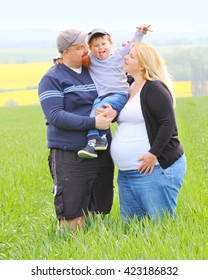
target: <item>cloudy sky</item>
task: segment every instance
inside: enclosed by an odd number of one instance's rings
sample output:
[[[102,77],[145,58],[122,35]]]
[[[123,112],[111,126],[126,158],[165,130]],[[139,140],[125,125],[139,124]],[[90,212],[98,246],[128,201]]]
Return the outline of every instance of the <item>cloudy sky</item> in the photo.
[[[62,0],[58,1],[50,0],[5,0],[1,5],[0,28],[6,30],[10,29],[39,28],[52,28],[58,30],[68,28],[79,28],[83,30],[88,30],[95,27],[102,27],[107,29],[124,30],[130,30],[143,23],[147,24],[152,23],[154,30],[167,31],[176,31],[193,30],[208,31],[208,21],[206,0],[199,0],[195,1],[185,0],[176,0],[172,1],[162,0],[151,0],[147,1],[135,0]]]

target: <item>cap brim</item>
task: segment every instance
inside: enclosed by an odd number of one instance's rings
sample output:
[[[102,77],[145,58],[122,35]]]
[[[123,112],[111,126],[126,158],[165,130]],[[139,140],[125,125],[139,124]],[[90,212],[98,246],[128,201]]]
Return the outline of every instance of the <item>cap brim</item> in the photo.
[[[94,29],[94,30],[88,33],[87,40],[88,45],[91,40],[93,36],[94,38],[94,35],[98,34],[109,35],[110,37],[110,34],[104,30],[102,29]]]

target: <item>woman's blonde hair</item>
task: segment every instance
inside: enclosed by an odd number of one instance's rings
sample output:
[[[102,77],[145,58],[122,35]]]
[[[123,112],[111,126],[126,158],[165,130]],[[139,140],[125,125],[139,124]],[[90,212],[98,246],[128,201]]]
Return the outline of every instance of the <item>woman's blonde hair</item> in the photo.
[[[165,63],[163,59],[157,50],[151,45],[147,43],[141,42],[135,42],[133,46],[135,49],[139,61],[139,65],[143,67],[144,69],[142,72],[144,79],[153,81],[155,80],[159,80],[165,83],[169,90],[171,94],[173,101],[173,106],[175,107],[176,102],[175,98],[175,94],[173,88],[171,77],[166,67]]]

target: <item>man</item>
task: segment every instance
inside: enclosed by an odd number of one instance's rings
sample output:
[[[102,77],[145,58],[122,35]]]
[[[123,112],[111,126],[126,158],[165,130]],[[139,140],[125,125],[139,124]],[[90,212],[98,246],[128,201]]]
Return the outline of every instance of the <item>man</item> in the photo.
[[[84,226],[84,219],[89,212],[106,214],[110,212],[113,200],[113,186],[114,166],[110,155],[109,150],[100,152],[98,158],[93,160],[78,157],[77,153],[81,148],[87,144],[87,133],[88,129],[108,129],[112,120],[116,116],[116,112],[110,108],[106,107],[105,111],[95,117],[88,117],[94,100],[97,96],[97,91],[88,71],[87,67],[82,66],[83,61],[87,62],[88,50],[85,42],[86,34],[74,29],[68,29],[60,32],[57,38],[57,49],[62,54],[63,60],[63,64],[55,65],[44,75],[39,84],[38,91],[41,106],[46,119],[48,148],[50,149],[49,160],[49,165],[54,184],[54,201],[56,214],[61,228],[65,226],[71,228],[75,232],[78,225],[82,230]]]

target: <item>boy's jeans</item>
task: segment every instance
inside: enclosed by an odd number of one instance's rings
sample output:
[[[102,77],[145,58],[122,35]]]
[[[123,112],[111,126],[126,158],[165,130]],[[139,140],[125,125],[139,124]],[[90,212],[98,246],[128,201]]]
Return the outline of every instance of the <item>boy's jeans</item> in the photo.
[[[114,110],[120,112],[126,103],[129,97],[129,94],[125,93],[114,93],[116,94],[112,94],[105,96],[107,97],[99,97],[95,99],[90,115],[90,117],[95,117],[95,112],[96,108],[104,108],[103,104],[106,103],[110,104]],[[109,131],[107,130],[98,131],[97,129],[93,129],[88,131],[88,140],[92,139],[96,139],[105,134]]]

